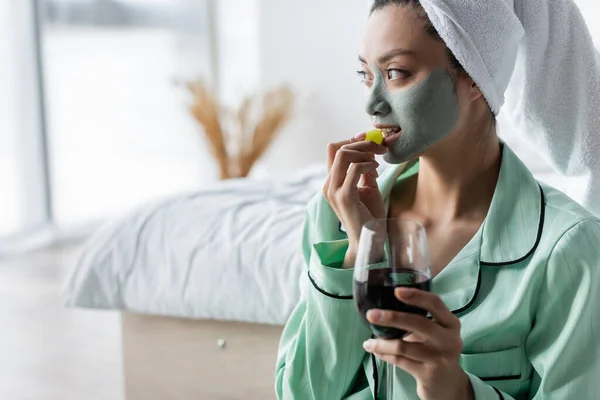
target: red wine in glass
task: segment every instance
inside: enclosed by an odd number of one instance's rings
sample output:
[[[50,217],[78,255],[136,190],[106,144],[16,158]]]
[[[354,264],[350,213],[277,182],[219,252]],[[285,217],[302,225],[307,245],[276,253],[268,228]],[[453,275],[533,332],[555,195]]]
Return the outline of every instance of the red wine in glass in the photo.
[[[388,268],[375,268],[368,271],[368,277],[366,282],[354,281],[354,297],[359,312],[363,320],[370,328],[373,333],[380,338],[389,339],[398,339],[403,337],[407,332],[400,329],[375,325],[370,323],[366,317],[367,312],[372,309],[391,310],[401,312],[417,314],[423,316],[427,315],[427,311],[420,308],[408,305],[397,299],[395,295],[395,289],[399,287],[404,287],[430,291],[430,280],[428,275],[422,272],[413,270]]]
[[[366,318],[367,312],[373,308],[424,315],[428,312],[419,308],[405,304],[396,298],[394,292],[397,287],[406,287],[429,291],[431,276],[428,245],[425,228],[418,222],[405,219],[382,219],[368,222],[363,226],[359,240],[354,269],[354,299],[360,316],[375,335],[384,339],[401,339],[408,333],[403,330],[369,323]],[[394,386],[396,371],[394,364],[386,363],[385,400],[394,400]]]

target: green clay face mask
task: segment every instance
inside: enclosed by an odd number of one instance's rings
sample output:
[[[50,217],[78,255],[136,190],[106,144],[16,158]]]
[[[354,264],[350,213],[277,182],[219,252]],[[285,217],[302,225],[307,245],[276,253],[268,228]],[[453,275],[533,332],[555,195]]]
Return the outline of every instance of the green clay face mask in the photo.
[[[380,124],[397,126],[401,128],[401,136],[389,148],[384,158],[387,163],[397,164],[408,161],[424,151],[450,133],[454,128],[458,120],[458,102],[452,79],[446,71],[438,69],[434,70],[429,76],[417,84],[404,89],[389,91],[386,86],[386,81],[382,72],[375,66],[370,67],[374,74],[374,79],[366,108],[367,113],[372,116],[374,124]]]

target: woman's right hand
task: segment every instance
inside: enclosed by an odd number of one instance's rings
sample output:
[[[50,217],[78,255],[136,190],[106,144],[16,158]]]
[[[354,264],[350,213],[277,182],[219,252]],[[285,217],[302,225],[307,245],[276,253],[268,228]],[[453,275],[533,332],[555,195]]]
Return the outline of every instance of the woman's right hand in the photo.
[[[385,206],[376,180],[378,163],[374,160],[372,154],[383,154],[387,153],[387,148],[370,141],[365,141],[365,133],[348,140],[331,144],[327,146],[328,176],[323,188],[323,194],[343,225],[347,233],[349,241],[349,247],[344,264],[344,269],[353,267],[356,250],[362,226],[367,222],[376,219],[385,218],[386,214]]]

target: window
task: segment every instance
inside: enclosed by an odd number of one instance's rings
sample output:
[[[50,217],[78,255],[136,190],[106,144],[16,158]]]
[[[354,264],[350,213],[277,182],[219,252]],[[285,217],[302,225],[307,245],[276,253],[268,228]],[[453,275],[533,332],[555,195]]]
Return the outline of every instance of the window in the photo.
[[[202,142],[198,127],[187,111],[187,91],[178,81],[206,76],[210,69],[206,1],[190,0],[44,0],[42,11],[42,52],[54,222],[61,226],[70,226],[97,220],[160,197],[195,188],[217,176],[211,158]]]
[[[0,93],[0,194],[0,236],[6,236],[17,232],[21,224],[21,215],[22,211],[20,207],[18,180],[17,139],[17,131],[15,115],[16,112],[13,99],[16,91],[15,82],[11,63],[5,62],[0,62],[0,85],[3,89]],[[10,60],[12,51],[9,40],[0,40],[0,59]],[[0,36],[8,37],[9,23],[2,18],[0,22]],[[0,16],[5,17],[8,13],[0,11]]]
[[[0,194],[0,236],[8,236],[16,233],[22,224],[22,211],[19,193],[18,178],[18,161],[16,155],[16,134],[17,130],[14,125],[12,102],[9,97],[15,92],[9,83],[11,80],[7,79],[9,74],[7,69],[8,63],[0,63],[0,83],[4,90],[0,91]],[[0,59],[6,59],[5,54],[5,49],[0,47]]]
[[[47,180],[44,175],[46,170],[45,145],[42,133],[43,115],[39,93],[38,47],[36,38],[35,9],[33,0],[18,2],[0,2],[0,81],[0,158],[0,236],[3,240],[18,237],[28,232],[41,229],[48,224]]]

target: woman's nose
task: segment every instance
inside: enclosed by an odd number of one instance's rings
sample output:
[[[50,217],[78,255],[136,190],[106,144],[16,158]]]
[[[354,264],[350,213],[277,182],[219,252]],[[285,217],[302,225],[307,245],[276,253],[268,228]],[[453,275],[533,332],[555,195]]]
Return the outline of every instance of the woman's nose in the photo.
[[[366,107],[366,111],[369,115],[374,116],[385,116],[391,112],[391,108],[385,97],[381,95],[380,91],[375,87],[371,92],[368,99]]]

